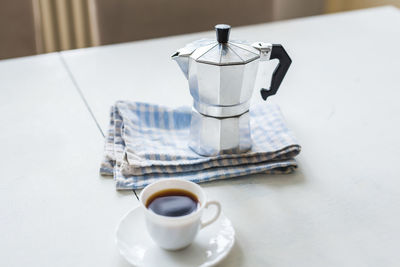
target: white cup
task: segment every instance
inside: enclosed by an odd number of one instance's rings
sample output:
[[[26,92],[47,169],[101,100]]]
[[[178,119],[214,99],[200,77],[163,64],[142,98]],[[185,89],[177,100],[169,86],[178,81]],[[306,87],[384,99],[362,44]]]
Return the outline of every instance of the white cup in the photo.
[[[207,201],[206,196],[202,188],[198,185],[192,182],[180,179],[170,178],[172,179],[161,180],[151,184],[144,188],[140,195],[140,204],[145,215],[146,225],[148,232],[155,243],[156,243],[162,248],[169,250],[177,250],[182,249],[190,245],[194,240],[197,234],[200,230],[216,221],[221,213],[221,206],[219,202],[215,201]],[[158,192],[167,189],[181,189],[190,192],[196,196],[199,202],[199,206],[196,211],[184,216],[174,217],[163,216],[155,213],[146,207],[146,204],[149,197]],[[217,209],[215,214],[209,221],[201,221],[203,210],[211,205],[215,205]]]

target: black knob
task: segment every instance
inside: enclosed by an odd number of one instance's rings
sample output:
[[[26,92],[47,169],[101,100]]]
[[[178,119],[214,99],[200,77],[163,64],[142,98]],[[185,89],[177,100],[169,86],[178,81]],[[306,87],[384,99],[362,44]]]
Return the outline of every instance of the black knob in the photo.
[[[219,24],[215,26],[216,33],[217,37],[217,41],[220,43],[227,43],[229,39],[229,35],[231,27],[230,25],[224,24]]]

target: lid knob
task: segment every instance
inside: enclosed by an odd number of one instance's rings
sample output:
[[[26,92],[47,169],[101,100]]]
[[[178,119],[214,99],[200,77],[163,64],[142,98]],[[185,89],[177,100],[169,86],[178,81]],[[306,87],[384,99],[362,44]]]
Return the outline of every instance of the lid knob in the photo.
[[[227,43],[229,39],[229,35],[231,27],[230,25],[224,24],[219,24],[215,26],[216,33],[217,37],[217,41],[220,43]]]

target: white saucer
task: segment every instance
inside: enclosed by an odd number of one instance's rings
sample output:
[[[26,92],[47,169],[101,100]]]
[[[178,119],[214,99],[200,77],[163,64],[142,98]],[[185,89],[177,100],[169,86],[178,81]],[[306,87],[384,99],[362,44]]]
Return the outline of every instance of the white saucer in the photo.
[[[132,210],[123,217],[118,226],[116,232],[116,240],[118,248],[122,256],[130,263],[135,266],[157,267],[161,266],[166,267],[171,266],[175,267],[186,266],[190,267],[197,266],[206,267],[215,265],[225,258],[230,251],[234,243],[235,237],[235,232],[231,222],[227,217],[221,214],[218,220],[209,226],[200,231],[195,240],[189,247],[179,251],[167,251],[160,248],[154,243],[148,234],[145,224],[144,215],[140,207]]]

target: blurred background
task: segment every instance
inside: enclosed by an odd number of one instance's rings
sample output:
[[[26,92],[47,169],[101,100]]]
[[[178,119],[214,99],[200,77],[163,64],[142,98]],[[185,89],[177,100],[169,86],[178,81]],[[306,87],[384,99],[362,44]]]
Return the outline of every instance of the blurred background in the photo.
[[[139,40],[209,30],[217,23],[226,23],[236,26],[260,23],[364,8],[385,5],[394,5],[400,7],[400,0],[245,0],[150,0],[4,0],[0,0],[0,59],[10,58],[71,49]]]

